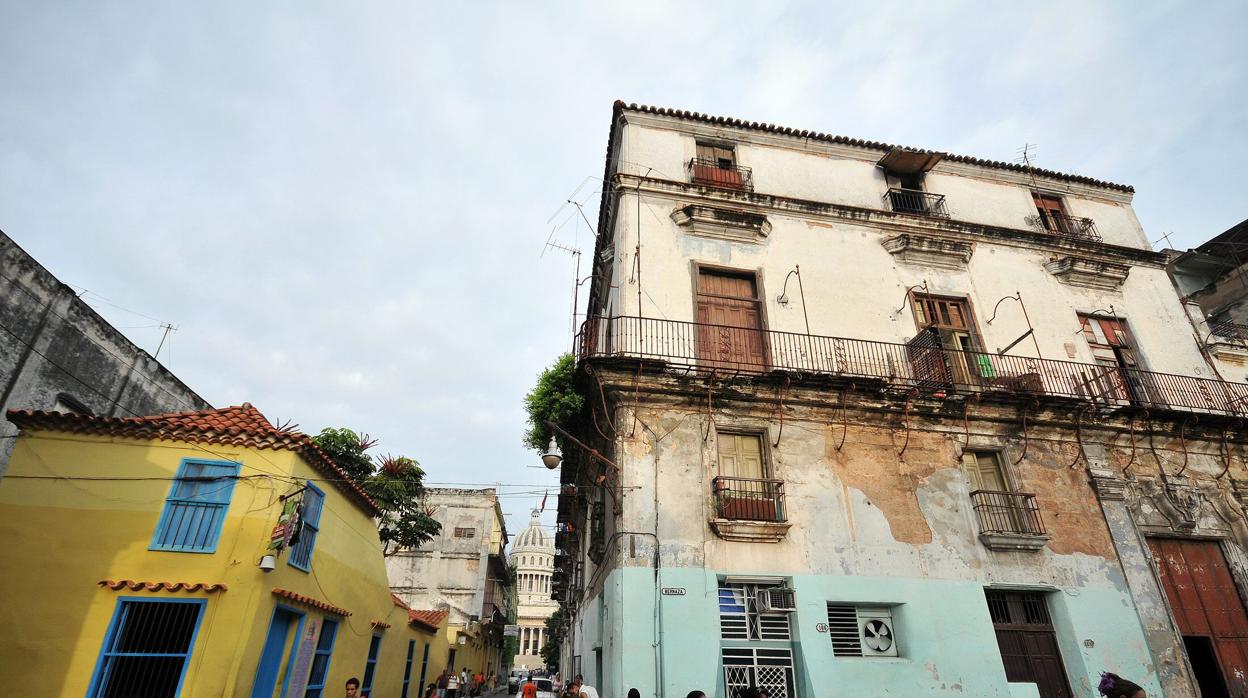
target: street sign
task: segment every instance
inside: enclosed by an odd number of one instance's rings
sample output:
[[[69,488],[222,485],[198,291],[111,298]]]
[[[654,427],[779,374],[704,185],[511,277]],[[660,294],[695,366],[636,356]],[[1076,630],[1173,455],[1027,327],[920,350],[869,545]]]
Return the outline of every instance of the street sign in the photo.
[[[686,589],[682,587],[663,587],[661,590],[662,595],[681,596],[686,595]]]
[[[829,627],[827,623],[817,623],[815,627],[817,632],[821,633],[825,633],[829,632]]]
[[[503,633],[505,637],[519,637],[519,625],[505,625],[504,628],[504,633]]]

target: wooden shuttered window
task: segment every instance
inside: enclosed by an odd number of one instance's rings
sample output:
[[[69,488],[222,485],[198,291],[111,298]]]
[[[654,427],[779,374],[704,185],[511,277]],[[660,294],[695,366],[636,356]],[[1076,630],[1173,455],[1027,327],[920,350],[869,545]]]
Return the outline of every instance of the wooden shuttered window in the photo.
[[[719,474],[726,477],[762,479],[766,477],[766,470],[763,460],[761,438],[758,434],[721,433],[717,434],[719,463]]]
[[[986,452],[966,451],[963,455],[963,462],[969,478],[972,491],[981,490],[1004,492],[1012,490],[1003,470],[999,454],[995,452]]]

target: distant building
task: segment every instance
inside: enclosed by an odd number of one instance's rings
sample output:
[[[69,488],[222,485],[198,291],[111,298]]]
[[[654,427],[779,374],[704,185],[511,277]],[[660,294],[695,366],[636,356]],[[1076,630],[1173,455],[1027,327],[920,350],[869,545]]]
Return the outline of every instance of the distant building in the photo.
[[[390,593],[380,541],[375,528],[376,505],[303,434],[277,429],[248,403],[238,407],[139,418],[105,417],[23,410],[8,411],[8,419],[22,430],[10,460],[9,476],[0,482],[0,560],[0,628],[0,660],[6,682],[41,686],[40,694],[59,696],[338,696],[349,677],[360,677],[365,695],[412,696],[446,665],[447,643],[444,613],[411,610]],[[300,531],[287,545],[272,545],[288,531]],[[286,523],[293,511],[302,511],[302,527]]]
[[[131,342],[6,235],[0,231],[0,413],[11,408],[85,413],[100,416],[126,417],[205,409],[211,406],[148,353]],[[4,473],[13,445],[14,425],[0,419],[0,476]]]
[[[546,639],[545,621],[558,609],[559,604],[551,598],[552,589],[551,584],[554,560],[554,537],[541,524],[540,511],[534,509],[529,526],[519,534],[513,546],[511,557],[516,569],[516,593],[518,600],[517,616],[520,634],[517,654],[513,661],[513,666],[524,668],[542,668],[545,664],[541,654],[541,649]]]
[[[456,667],[480,668],[488,676],[502,671],[501,652],[508,611],[506,546],[508,538],[496,489],[429,488],[425,501],[429,514],[441,524],[440,534],[417,549],[402,551],[386,559],[392,592],[413,607],[447,611],[450,646],[446,664]]]

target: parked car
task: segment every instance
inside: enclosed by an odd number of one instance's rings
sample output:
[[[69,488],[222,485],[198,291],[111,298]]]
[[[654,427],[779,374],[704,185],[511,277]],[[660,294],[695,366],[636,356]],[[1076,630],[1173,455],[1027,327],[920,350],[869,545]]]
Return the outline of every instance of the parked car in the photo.
[[[554,689],[552,680],[548,678],[534,678],[533,681],[535,682],[537,689],[537,698],[557,698]]]

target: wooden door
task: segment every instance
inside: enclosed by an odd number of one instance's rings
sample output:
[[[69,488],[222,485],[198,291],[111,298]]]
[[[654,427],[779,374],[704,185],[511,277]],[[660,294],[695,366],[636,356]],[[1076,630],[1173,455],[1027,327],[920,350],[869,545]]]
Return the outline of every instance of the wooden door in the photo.
[[[759,372],[767,369],[766,350],[762,329],[761,303],[758,298],[756,281],[753,275],[699,269],[697,282],[698,362],[700,367],[718,370]]]
[[[1101,398],[1108,402],[1127,402],[1134,403],[1147,402],[1149,393],[1145,374],[1141,371],[1134,340],[1127,327],[1125,320],[1079,314],[1083,332],[1097,365],[1104,368],[1088,387],[1093,397]]]
[[[948,368],[951,380],[957,385],[974,386],[981,384],[984,366],[992,374],[990,358],[980,353],[978,337],[967,299],[914,294],[913,301],[916,323],[920,329],[932,329],[939,335],[941,345],[948,353]]]
[[[1183,638],[1206,638],[1212,644],[1218,671],[1231,696],[1248,695],[1248,616],[1218,542],[1214,541],[1171,539],[1149,539],[1149,544],[1169,604]]]
[[[1072,696],[1054,630],[1043,594],[1038,592],[1015,592],[987,591],[986,597],[1007,678],[1010,682],[1027,682],[1036,684],[1041,698],[1068,698]]]
[[[1071,232],[1062,207],[1061,198],[1054,196],[1033,193],[1033,199],[1044,226],[1049,231],[1068,234]]]

